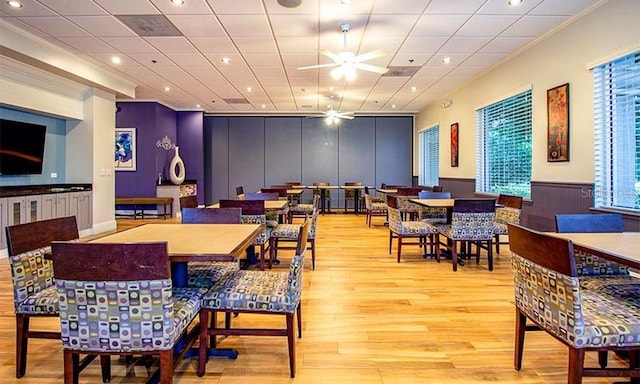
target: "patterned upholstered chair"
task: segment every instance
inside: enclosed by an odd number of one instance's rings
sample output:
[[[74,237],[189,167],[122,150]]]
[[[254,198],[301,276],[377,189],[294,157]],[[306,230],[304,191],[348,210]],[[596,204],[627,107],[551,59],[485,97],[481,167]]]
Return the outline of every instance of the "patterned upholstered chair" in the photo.
[[[209,346],[213,348],[211,340],[215,341],[215,335],[234,335],[287,336],[289,353],[290,376],[295,378],[295,356],[294,315],[297,315],[298,337],[302,336],[301,301],[303,269],[307,239],[307,233],[311,224],[307,219],[299,228],[298,240],[295,255],[292,260],[288,273],[273,271],[246,271],[242,270],[228,276],[215,285],[203,298],[200,314],[200,340],[198,370],[198,375],[202,377],[205,373]],[[277,329],[215,328],[216,321],[210,321],[219,312],[227,313],[232,312],[277,315],[284,315],[286,319],[286,329]],[[213,327],[206,324],[213,324]]]
[[[279,248],[283,248],[280,243],[288,241],[293,241],[297,242],[299,233],[300,225],[287,223],[288,224],[280,224],[271,232],[270,247],[270,259],[273,260],[277,257],[277,252]],[[320,202],[319,198],[314,199],[315,205],[311,217],[311,223],[307,235],[307,240],[310,245],[312,260],[312,270],[315,270],[315,262],[316,258],[315,249],[315,243],[318,217],[320,210]]]
[[[243,186],[239,186],[235,188],[236,193],[236,197],[239,197],[245,194]]]
[[[282,213],[286,218],[288,215],[288,206],[284,210],[280,210],[266,209],[265,207],[266,224],[268,227],[273,228],[277,226],[279,222],[279,218]],[[246,193],[244,196],[244,200],[254,200],[273,201],[280,200],[278,192],[260,192],[258,193]]]
[[[264,270],[265,255],[268,245],[271,233],[271,227],[266,225],[266,217],[264,204],[264,200],[219,200],[220,208],[242,208],[242,216],[241,223],[246,224],[264,224],[264,231],[258,236],[254,242],[254,245],[258,245],[260,248],[260,269]]]
[[[261,188],[261,193],[277,193],[278,200],[290,201],[287,193],[287,188],[285,187],[276,188],[275,186],[270,188]],[[289,207],[289,203],[282,209],[277,211],[276,221],[280,222],[284,222],[288,217]],[[272,220],[269,217],[268,220]],[[266,213],[269,214],[269,212]]]
[[[331,213],[331,190],[328,188],[317,188],[313,190],[314,196],[319,195],[321,199],[322,214],[324,214],[324,208],[326,205],[328,213]],[[325,187],[330,186],[330,183],[326,182],[314,182],[312,186],[321,187]]]
[[[398,187],[396,195],[398,204],[398,208],[403,216],[404,217],[410,216],[409,217],[410,220],[415,220],[418,216],[419,208],[416,204],[411,202],[410,199],[418,198],[421,188],[414,188]]]
[[[303,203],[289,207],[289,211],[288,222],[292,224],[294,217],[300,217],[304,218],[312,216],[314,208],[318,202],[319,204],[320,198],[320,194],[314,194],[312,203],[310,204]]]
[[[188,287],[210,287],[217,281],[225,275],[239,270],[239,261],[233,261],[227,262],[223,261],[202,261],[198,262],[188,262]],[[237,224],[241,223],[242,208],[186,208],[182,210],[182,217],[181,222],[184,224]]]
[[[519,224],[523,199],[521,196],[500,194],[497,203],[502,206],[496,209],[495,227],[494,230],[496,254],[499,254],[500,250],[500,244],[508,244],[508,241],[500,241],[500,236],[508,235],[507,225],[508,223],[515,224]]]
[[[427,237],[431,247],[431,254],[434,254],[433,250],[434,246],[434,235],[438,233],[438,229],[429,223],[422,221],[407,221],[403,220],[402,214],[399,209],[399,205],[398,200],[395,196],[387,195],[387,200],[389,223],[389,252],[391,255],[392,249],[392,244],[393,238],[398,238],[397,255],[397,262],[399,263],[401,259],[401,252],[403,243],[418,245],[425,248],[424,254],[426,258]],[[440,257],[438,247],[435,247],[435,255],[439,263]],[[404,241],[410,238],[418,239],[418,242],[408,243]]]
[[[447,224],[447,208],[435,208],[431,207],[419,206],[418,214],[419,220],[425,221],[431,224]],[[440,192],[420,191],[418,194],[418,198],[423,199],[450,199],[451,195],[450,192]]]
[[[160,383],[172,383],[173,368],[197,339],[199,326],[188,332],[188,328],[200,311],[200,302],[207,288],[172,288],[167,242],[122,244],[114,243],[88,243],[52,242],[52,255],[59,305],[64,361],[64,383],[78,383],[79,370],[78,357],[82,354],[100,355],[103,362],[108,362],[111,355],[159,355]],[[173,351],[177,344],[183,347],[179,350]]]
[[[521,370],[525,335],[526,330],[542,329],[567,346],[569,350],[568,383],[573,384],[582,383],[582,376],[629,376],[631,370],[584,367],[585,351],[628,351],[632,362],[636,361],[640,350],[640,308],[637,303],[631,303],[600,292],[582,288],[579,280],[573,246],[570,241],[539,233],[517,225],[508,224],[509,228],[511,256],[516,308],[516,322],[514,362],[516,370]],[[533,322],[537,327],[526,326],[527,320]]]
[[[488,270],[493,271],[492,238],[493,240],[495,221],[495,200],[491,199],[455,199],[450,224],[439,225],[439,233],[437,243],[440,243],[439,235],[443,235],[447,240],[447,249],[451,250],[453,271],[457,271],[458,259],[458,254],[457,247],[458,243],[476,243],[476,262],[479,262],[482,243],[487,243]],[[467,247],[468,252],[472,247]]]
[[[296,181],[291,181],[287,182],[284,182],[283,185],[288,189],[294,189],[301,186],[301,183]],[[290,196],[290,205],[294,206],[298,204],[300,204],[300,195],[295,194],[297,195],[294,195]]]
[[[367,187],[365,187],[365,192],[364,194],[365,204],[366,222],[370,228],[371,226],[373,216],[387,216],[387,203],[383,202],[382,198],[370,195]]]
[[[356,194],[356,190],[354,189],[344,189],[345,200],[344,205],[344,212],[347,213],[348,203],[350,201],[353,203],[354,207],[354,212],[355,210],[356,200],[356,195],[359,195],[357,196],[361,195],[358,193]],[[362,186],[362,182],[345,182],[344,185],[347,186]],[[358,204],[360,203],[359,201]]]
[[[58,317],[58,300],[56,292],[53,266],[50,260],[45,259],[45,255],[50,254],[51,250],[50,245],[53,240],[67,241],[74,240],[79,238],[76,220],[74,216],[39,221],[6,227],[6,236],[8,244],[8,259],[12,277],[15,315],[16,315],[16,378],[23,377],[26,371],[27,360],[28,338],[60,339],[60,332],[39,330],[30,330],[30,319],[40,317]]]

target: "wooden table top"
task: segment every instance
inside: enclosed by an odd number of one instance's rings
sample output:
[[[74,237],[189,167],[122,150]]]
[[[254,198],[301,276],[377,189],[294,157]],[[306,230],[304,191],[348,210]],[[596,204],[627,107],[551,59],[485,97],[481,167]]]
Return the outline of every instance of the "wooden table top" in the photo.
[[[587,251],[592,251],[599,256],[627,265],[634,268],[640,268],[640,232],[604,233],[562,233],[548,232],[549,235],[571,240],[576,248],[582,248]]]
[[[89,241],[99,243],[119,243],[167,241],[169,255],[172,262],[221,260],[228,261],[241,256],[246,248],[250,246],[257,237],[263,230],[263,226],[259,224],[146,224]]]
[[[342,185],[338,187],[342,189],[363,189],[366,187],[363,185]],[[370,185],[369,188],[371,188]]]
[[[336,189],[340,188],[340,186],[334,185],[327,185],[321,186],[311,185],[307,185],[303,187],[307,189]]]
[[[287,189],[287,194],[290,195],[302,195],[300,194],[304,193],[304,189],[296,188],[294,189]]]
[[[435,208],[448,208],[454,206],[455,199],[410,199],[409,201],[423,206]]]
[[[377,188],[376,191],[385,194],[393,194],[397,193],[397,189],[389,189]]]
[[[280,210],[287,206],[288,202],[287,200],[266,200],[265,203],[265,210]],[[219,208],[221,204],[217,203],[206,207],[209,208]]]

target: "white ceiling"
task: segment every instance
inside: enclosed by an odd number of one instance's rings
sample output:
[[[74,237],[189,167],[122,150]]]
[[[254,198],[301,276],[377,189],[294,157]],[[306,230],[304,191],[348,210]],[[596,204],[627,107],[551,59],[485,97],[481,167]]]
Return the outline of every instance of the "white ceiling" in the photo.
[[[601,0],[525,0],[517,7],[507,6],[507,0],[355,0],[350,4],[342,4],[340,0],[304,0],[298,8],[284,8],[274,0],[184,0],[184,5],[177,6],[166,0],[21,0],[23,7],[15,10],[2,0],[0,4],[0,20],[39,36],[136,83],[136,100],[156,100],[175,109],[200,109],[212,113],[302,113],[326,110],[332,95],[334,109],[364,113],[416,112],[430,102],[439,101],[444,95]],[[359,71],[356,81],[333,80],[326,69],[296,70],[300,66],[330,63],[330,59],[318,53],[321,48],[340,53],[343,47],[343,36],[339,26],[345,22],[352,25],[347,37],[347,50],[360,54],[382,48],[388,53],[367,63],[381,66],[419,66],[414,76],[394,77]],[[183,36],[169,37],[140,37],[113,15],[165,15]],[[224,99],[246,98],[247,104],[226,103]],[[112,56],[119,56],[123,62],[118,65],[111,63]],[[231,64],[222,64],[223,56],[231,59]],[[442,63],[444,56],[453,59],[450,64]]]

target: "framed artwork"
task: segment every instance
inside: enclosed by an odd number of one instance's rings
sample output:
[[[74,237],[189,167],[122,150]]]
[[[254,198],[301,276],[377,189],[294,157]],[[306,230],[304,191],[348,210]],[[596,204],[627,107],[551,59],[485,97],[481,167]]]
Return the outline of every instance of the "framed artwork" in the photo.
[[[547,115],[548,119],[547,146],[547,152],[548,162],[556,162],[569,161],[569,84],[567,83],[547,90]]]
[[[115,171],[136,171],[136,128],[115,128]]]
[[[451,128],[450,136],[451,142],[451,167],[458,167],[459,143],[459,130],[458,123],[453,123],[450,128]]]

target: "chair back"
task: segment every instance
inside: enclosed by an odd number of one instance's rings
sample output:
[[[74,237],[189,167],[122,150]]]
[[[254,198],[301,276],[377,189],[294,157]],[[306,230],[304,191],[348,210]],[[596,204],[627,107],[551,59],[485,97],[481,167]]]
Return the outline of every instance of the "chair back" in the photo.
[[[183,196],[179,198],[179,202],[181,211],[185,208],[194,208],[198,207],[197,195],[191,195],[189,196]]]
[[[259,193],[247,193],[244,195],[244,199],[247,200],[259,200],[268,201],[279,200],[279,196],[278,193],[266,193],[261,192]]]
[[[555,214],[556,232],[590,233],[623,232],[624,228],[623,218],[621,214],[609,213],[604,213],[600,214]]]
[[[387,187],[386,183],[381,183],[381,189],[387,189]]]
[[[286,199],[288,195],[287,194],[287,188],[285,187],[281,188],[277,188],[271,187],[273,188],[261,188],[261,193],[276,193],[280,199]]]
[[[316,235],[317,224],[321,206],[321,201],[319,195],[315,195],[313,199],[313,211],[309,228],[308,233],[308,239],[315,239]]]
[[[435,185],[432,187],[432,191],[435,192],[443,192],[443,187],[441,186]]]
[[[74,243],[52,242],[52,256],[60,305],[60,319],[63,348],[88,352],[130,352],[171,349],[179,334],[180,327],[174,321],[172,285],[167,242],[141,243]],[[86,332],[91,329],[96,331]]]
[[[402,216],[399,207],[399,203],[397,197],[392,195],[387,194],[386,197],[388,220],[389,229],[396,233],[400,233],[403,227]]]
[[[301,182],[297,181],[287,181],[289,182],[285,182],[282,184],[289,186],[297,186],[301,185]]]
[[[243,186],[239,186],[235,188],[236,193],[237,197],[239,195],[243,195],[244,193],[244,191]]]
[[[79,239],[79,235],[76,218],[75,216],[64,217],[38,221],[5,227],[8,249],[8,256],[14,256],[29,251],[49,247],[52,241],[67,241]]]
[[[287,281],[287,293],[290,297],[293,303],[298,303],[300,300],[302,289],[303,270],[305,257],[305,252],[307,248],[308,234],[310,226],[310,220],[307,218],[300,227],[297,242],[295,254],[292,259],[289,270]]]
[[[227,200],[223,199],[219,201],[220,205],[220,208],[242,208],[242,217],[249,215],[265,215],[265,208],[264,200]]]
[[[225,224],[237,224],[241,223],[242,208],[186,208],[182,210],[182,215],[181,222],[184,224],[199,223],[204,224],[208,223]]]
[[[451,193],[449,192],[438,192],[420,191],[417,196],[421,199],[450,199],[451,197]]]
[[[403,185],[388,185],[387,184],[386,189],[392,189],[407,188],[407,186]]]
[[[497,203],[506,207],[518,209],[521,209],[523,200],[522,196],[509,195],[499,194]]]
[[[420,191],[422,191],[422,188],[418,188],[408,187],[410,188],[404,187],[395,188],[397,189],[397,191],[396,195],[399,196],[411,196],[418,197]]]
[[[493,238],[495,223],[495,200],[491,199],[456,199],[454,203],[451,221],[451,231],[454,238],[458,240],[489,240]]]

